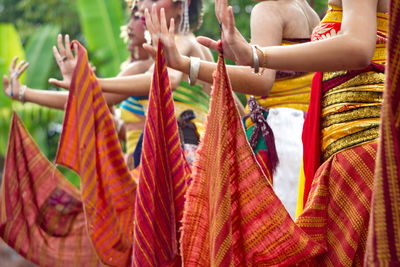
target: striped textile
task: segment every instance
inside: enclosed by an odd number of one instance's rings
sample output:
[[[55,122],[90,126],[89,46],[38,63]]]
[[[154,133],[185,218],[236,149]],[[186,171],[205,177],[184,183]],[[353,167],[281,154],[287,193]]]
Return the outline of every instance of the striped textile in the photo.
[[[314,241],[309,235],[294,223],[280,201],[276,196],[266,176],[261,170],[249,145],[238,113],[236,109],[222,55],[219,59],[217,70],[214,76],[214,82],[209,113],[206,127],[206,131],[198,151],[199,157],[194,167],[191,184],[187,192],[182,230],[181,247],[184,266],[255,266],[292,265],[325,252],[325,244]],[[327,200],[321,189],[315,199],[315,212],[321,214],[320,222],[324,222],[326,214],[318,209],[326,204]],[[320,229],[313,226],[303,227],[318,238],[325,229],[322,224]]]
[[[365,262],[365,266],[400,266],[400,79],[400,40],[398,34],[400,30],[400,0],[392,0],[390,5],[389,38],[388,51],[387,82],[381,116],[381,120],[380,137],[375,175],[373,194],[371,218],[369,228],[367,250]]]
[[[374,175],[374,169],[377,149],[377,145],[369,143],[345,150],[336,154],[322,164],[316,173],[304,211],[296,220],[296,224],[308,233],[314,240],[326,243],[327,248],[327,252],[313,259],[310,263],[316,266],[362,266],[364,261],[371,200]]]
[[[67,267],[74,266],[102,266],[93,248],[85,228],[85,219],[79,192],[46,158],[40,151],[16,114],[14,112],[11,128],[1,189],[0,208],[0,236],[6,243],[27,259],[41,266],[63,266]]]
[[[77,41],[78,47],[78,62],[73,74],[63,127],[56,162],[72,169],[80,175],[81,179],[82,200],[87,221],[87,230],[97,252],[102,261],[106,264],[113,266],[127,266],[130,261],[132,246],[132,238],[133,228],[132,221],[134,209],[136,184],[129,172],[125,162],[112,117],[95,76],[89,66],[86,50]]]
[[[190,169],[185,160],[179,137],[177,122],[175,117],[174,106],[162,44],[160,42],[155,63],[152,86],[150,91],[148,111],[145,128],[140,172],[135,210],[133,254],[132,266],[181,266],[181,260],[178,249],[179,229],[182,217],[186,187],[190,177]]]

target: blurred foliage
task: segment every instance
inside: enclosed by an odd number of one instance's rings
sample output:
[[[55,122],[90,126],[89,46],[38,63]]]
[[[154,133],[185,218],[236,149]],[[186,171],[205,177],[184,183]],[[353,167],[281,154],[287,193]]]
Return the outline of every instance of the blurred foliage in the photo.
[[[57,35],[60,31],[60,27],[57,25],[45,24],[36,30],[34,34],[30,37],[26,45],[26,49],[27,61],[31,63],[27,71],[27,77],[26,84],[31,88],[41,88],[43,89],[48,87],[48,80],[50,72],[55,66],[55,62],[53,59],[53,54],[51,53],[53,44],[56,39]]]
[[[121,31],[120,28],[126,21],[126,17],[121,0],[77,0],[79,15],[85,39],[87,42],[87,49],[91,52],[90,57],[97,69],[96,73],[103,77],[112,77],[117,75],[120,71],[120,65],[129,55],[124,42],[119,36]]]
[[[60,28],[62,33],[68,33],[74,39],[82,40],[82,36],[77,10],[76,0],[0,0],[0,22],[11,22],[15,24],[21,37],[23,44],[27,41],[32,33],[39,27],[44,24],[49,24],[58,25]]]

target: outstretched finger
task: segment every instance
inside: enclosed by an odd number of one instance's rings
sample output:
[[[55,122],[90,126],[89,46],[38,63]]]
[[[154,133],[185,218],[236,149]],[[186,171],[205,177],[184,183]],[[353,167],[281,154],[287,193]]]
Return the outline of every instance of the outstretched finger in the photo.
[[[47,81],[50,83],[58,87],[64,88],[65,89],[69,89],[67,83],[63,81],[58,80],[53,78],[51,78]]]
[[[70,38],[68,34],[66,34],[65,37],[65,54],[66,52],[65,57],[66,55],[68,59],[73,59],[73,53],[72,55],[71,47]]]
[[[215,12],[219,22],[222,23],[226,14],[226,10],[228,5],[228,1],[226,0],[215,0]]]
[[[27,62],[23,65],[22,65],[19,71],[20,75],[22,75],[29,66],[30,65],[29,62]]]
[[[73,50],[76,58],[78,55],[78,44],[77,43],[73,43]]]
[[[214,50],[219,51],[219,42],[214,40],[207,37],[200,36],[196,38],[198,42],[202,45]]]
[[[165,9],[163,8],[161,8],[160,13],[160,29],[161,33],[166,34],[168,33],[168,29],[166,20]]]
[[[145,15],[146,27],[148,31],[152,34],[154,34],[155,31],[154,28],[150,13],[148,9],[146,7],[145,11]]]
[[[170,37],[173,38],[174,38],[175,32],[175,22],[174,18],[171,18],[170,22],[169,33]]]
[[[229,6],[228,9],[227,24],[227,30],[229,34],[234,34],[235,32],[235,20],[232,6]]]
[[[66,54],[65,49],[63,43],[62,35],[60,33],[57,38],[57,43],[59,54],[59,55],[64,56],[65,56],[65,52]]]
[[[153,25],[157,34],[158,33],[160,32],[160,27],[159,16],[157,10],[157,5],[155,4],[152,5],[151,16]]]
[[[54,45],[53,47],[53,54],[57,64],[58,64],[58,65],[60,68],[61,56],[58,50]]]
[[[12,60],[12,61],[9,68],[9,73],[12,74],[15,70],[16,63],[18,59],[18,58],[16,55]]]
[[[17,76],[20,76],[22,72],[21,69],[21,68],[26,62],[27,61],[24,60],[20,61],[17,65],[14,70],[18,73]]]

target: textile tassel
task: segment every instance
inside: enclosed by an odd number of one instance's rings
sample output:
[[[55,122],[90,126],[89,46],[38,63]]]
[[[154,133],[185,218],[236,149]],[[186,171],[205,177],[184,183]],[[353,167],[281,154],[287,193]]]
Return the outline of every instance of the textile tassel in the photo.
[[[279,162],[279,160],[276,148],[274,135],[272,130],[270,126],[268,124],[264,118],[265,124],[261,125],[262,129],[261,131],[263,135],[268,150],[267,150],[269,161],[267,161],[267,164],[272,174],[273,173],[274,173]],[[264,127],[266,127],[266,130],[264,130]]]
[[[248,101],[248,105],[250,109],[250,113],[243,118],[246,119],[250,117],[255,124],[253,132],[249,141],[251,146],[255,151],[258,141],[259,135],[262,134],[267,148],[268,161],[267,164],[270,171],[274,173],[279,162],[278,155],[276,149],[274,136],[273,132],[271,128],[268,124],[266,119],[264,117],[264,113],[269,110],[259,105],[256,100],[252,95]]]

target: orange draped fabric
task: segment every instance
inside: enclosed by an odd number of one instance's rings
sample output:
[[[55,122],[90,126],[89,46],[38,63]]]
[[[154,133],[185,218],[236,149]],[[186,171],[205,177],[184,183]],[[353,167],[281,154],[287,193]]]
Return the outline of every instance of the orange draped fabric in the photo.
[[[181,260],[178,249],[178,243],[179,237],[178,232],[183,212],[184,196],[190,176],[190,168],[186,163],[178,133],[178,127],[175,115],[172,93],[169,82],[167,68],[161,43],[160,42],[156,59],[152,85],[149,97],[148,114],[145,125],[139,181],[137,191],[137,199],[135,211],[133,254],[133,266],[181,266]]]
[[[236,109],[222,56],[220,56],[217,70],[215,74],[210,108],[204,137],[198,150],[199,158],[194,167],[192,181],[187,193],[183,221],[181,247],[184,266],[253,266],[292,265],[325,252],[325,244],[317,240],[322,238],[324,230],[325,214],[321,209],[327,203],[326,190],[320,189],[316,197],[314,211],[322,217],[318,219],[320,228],[313,225],[304,226],[305,231],[294,223],[280,201],[276,196],[268,179],[258,164],[248,142],[238,113]],[[304,220],[305,225],[310,221]]]
[[[89,66],[86,50],[78,42],[78,63],[73,74],[60,143],[56,162],[75,170],[81,177],[82,200],[87,222],[87,230],[97,252],[103,263],[114,266],[126,266],[130,264],[132,248],[133,220],[135,199],[136,184],[129,172],[125,162],[112,117],[95,76]]]
[[[40,151],[16,114],[14,114],[12,122],[1,189],[0,208],[0,235],[3,240],[20,254],[29,260],[41,266],[63,266],[67,267],[74,266],[103,266],[95,253],[85,228],[85,219],[79,191],[69,183],[55,167],[46,158]]]
[[[388,51],[387,82],[384,94],[384,99],[381,116],[380,136],[374,184],[371,217],[368,236],[367,253],[366,252],[365,266],[400,266],[400,53],[400,41],[399,37],[400,27],[400,0],[392,0],[390,5],[389,38]]]

